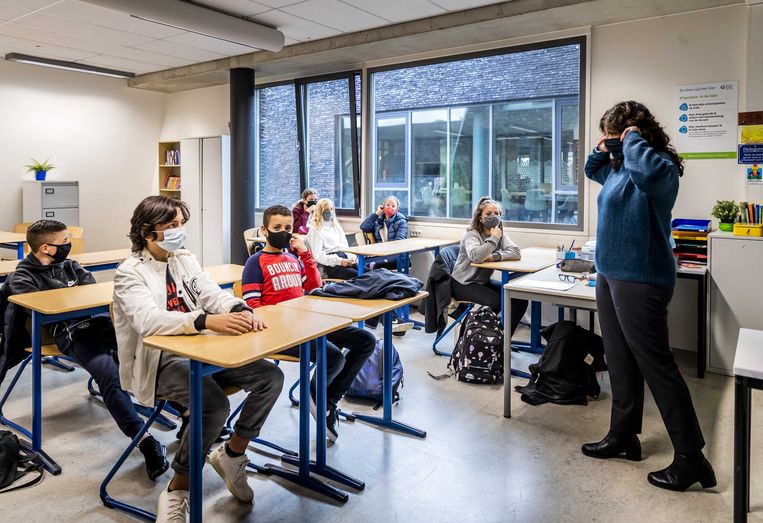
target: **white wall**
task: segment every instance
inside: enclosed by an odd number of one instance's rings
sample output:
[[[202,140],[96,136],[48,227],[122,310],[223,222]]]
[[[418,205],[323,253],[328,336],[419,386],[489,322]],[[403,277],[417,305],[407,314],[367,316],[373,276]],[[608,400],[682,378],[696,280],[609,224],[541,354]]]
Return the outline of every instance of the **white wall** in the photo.
[[[0,188],[0,230],[12,230],[13,225],[21,221],[21,179],[33,179],[33,174],[24,174],[24,166],[33,158],[40,160],[50,159],[57,168],[49,173],[49,179],[76,180],[80,181],[80,224],[85,230],[85,242],[89,250],[101,250],[130,246],[126,237],[133,208],[145,196],[152,192],[158,154],[157,149],[166,95],[127,88],[124,80],[114,79],[29,65],[0,61]]]
[[[217,86],[174,93],[168,96],[161,132],[161,139],[167,141],[178,140],[182,138],[203,137],[230,134],[229,125],[229,85]]]

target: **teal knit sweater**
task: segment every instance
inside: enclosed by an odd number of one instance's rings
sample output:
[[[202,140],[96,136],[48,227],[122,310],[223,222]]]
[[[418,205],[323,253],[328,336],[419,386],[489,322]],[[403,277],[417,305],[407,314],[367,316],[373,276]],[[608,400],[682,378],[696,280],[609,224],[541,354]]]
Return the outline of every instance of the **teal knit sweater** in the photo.
[[[609,153],[594,151],[589,155],[585,167],[585,175],[603,186],[598,197],[598,215],[596,257],[597,272],[611,279],[646,283],[671,288],[675,287],[676,275],[675,263],[670,243],[671,212],[677,196],[679,185],[678,171],[672,159],[665,152],[656,152],[645,139],[636,132],[631,132],[626,136],[623,146],[624,160],[619,170],[614,170],[610,164]]]

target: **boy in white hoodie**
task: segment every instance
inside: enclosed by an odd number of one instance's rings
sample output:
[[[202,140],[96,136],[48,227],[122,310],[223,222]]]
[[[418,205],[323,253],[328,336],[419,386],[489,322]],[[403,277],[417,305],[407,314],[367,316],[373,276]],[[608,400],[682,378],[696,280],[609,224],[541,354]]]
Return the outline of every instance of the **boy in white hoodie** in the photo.
[[[152,335],[184,335],[197,333],[205,329],[224,334],[238,335],[267,328],[253,314],[243,301],[222,290],[200,267],[194,255],[183,248],[185,237],[184,224],[190,219],[186,203],[161,196],[152,196],[144,199],[135,210],[131,222],[132,255],[121,264],[115,274],[114,317],[120,363],[120,377],[123,388],[130,391],[144,404],[151,405],[157,398],[171,400],[187,406],[190,402],[189,363],[187,359],[145,347],[142,339]],[[247,481],[245,451],[251,438],[257,436],[282,389],[283,375],[275,364],[262,360],[237,369],[226,369],[203,379],[202,437],[205,455],[218,435],[230,411],[224,386],[237,386],[249,393],[231,439],[210,453],[209,460],[233,495],[242,502],[252,503],[253,493]],[[189,460],[189,432],[185,431],[173,462],[174,476],[158,499],[157,522],[184,521],[187,508]]]

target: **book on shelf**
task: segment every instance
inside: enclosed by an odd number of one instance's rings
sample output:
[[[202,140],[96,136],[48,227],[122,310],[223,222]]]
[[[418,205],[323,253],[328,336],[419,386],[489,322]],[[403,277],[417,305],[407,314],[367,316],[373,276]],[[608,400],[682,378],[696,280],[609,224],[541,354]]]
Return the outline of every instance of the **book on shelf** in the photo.
[[[169,176],[166,181],[165,184],[165,189],[174,190],[179,190],[180,188],[180,177],[176,176]]]
[[[165,165],[180,165],[180,150],[167,150],[165,153]]]

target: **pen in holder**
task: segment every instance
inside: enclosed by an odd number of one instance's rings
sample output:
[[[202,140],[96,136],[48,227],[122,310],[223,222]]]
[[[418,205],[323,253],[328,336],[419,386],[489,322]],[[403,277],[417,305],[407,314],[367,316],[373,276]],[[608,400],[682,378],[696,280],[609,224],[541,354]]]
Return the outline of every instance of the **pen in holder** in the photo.
[[[576,252],[572,251],[557,251],[556,254],[556,259],[558,260],[571,259],[575,259],[576,257]]]

